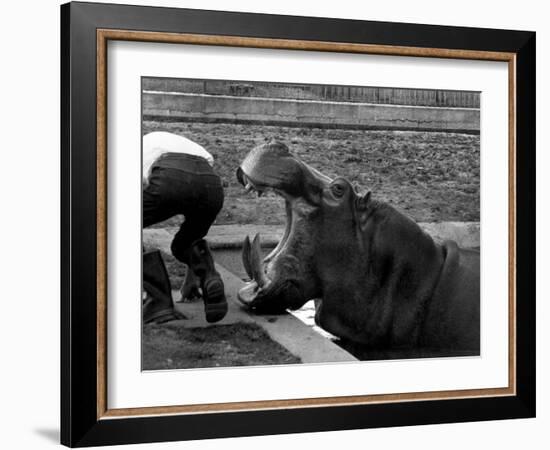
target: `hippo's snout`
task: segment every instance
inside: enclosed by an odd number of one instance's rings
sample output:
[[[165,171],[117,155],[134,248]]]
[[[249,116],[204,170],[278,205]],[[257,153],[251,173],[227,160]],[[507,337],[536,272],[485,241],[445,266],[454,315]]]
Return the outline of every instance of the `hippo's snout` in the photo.
[[[239,292],[238,297],[241,302],[254,311],[262,313],[279,313],[289,309],[298,309],[308,300],[318,294],[319,286],[313,273],[315,245],[312,236],[318,226],[314,223],[315,211],[319,204],[322,192],[332,180],[309,166],[291,154],[287,146],[279,142],[273,142],[253,148],[248,154],[236,172],[237,179],[247,192],[255,192],[260,196],[267,191],[272,191],[284,198],[286,203],[286,227],[284,235],[275,249],[263,260],[258,235],[251,243],[247,236],[243,245],[243,264],[251,280]]]
[[[304,296],[300,280],[298,276],[299,270],[297,259],[289,255],[283,255],[278,258],[271,271],[269,277],[261,260],[260,238],[257,234],[252,242],[246,237],[243,246],[243,264],[247,273],[251,279],[238,293],[238,298],[244,305],[258,313],[271,314],[279,314],[284,312],[288,309],[298,309],[308,300]]]

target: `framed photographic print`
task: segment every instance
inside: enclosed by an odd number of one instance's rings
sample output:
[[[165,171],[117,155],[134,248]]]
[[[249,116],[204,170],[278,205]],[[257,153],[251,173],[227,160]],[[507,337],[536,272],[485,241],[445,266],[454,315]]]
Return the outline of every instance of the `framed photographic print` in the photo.
[[[535,416],[535,33],[528,32],[69,2],[61,7],[62,99],[62,346],[62,444],[84,446],[531,417]]]

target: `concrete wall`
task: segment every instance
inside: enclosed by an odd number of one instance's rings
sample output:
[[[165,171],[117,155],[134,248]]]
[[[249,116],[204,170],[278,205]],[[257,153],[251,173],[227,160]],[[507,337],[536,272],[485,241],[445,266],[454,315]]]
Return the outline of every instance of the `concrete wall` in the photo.
[[[188,120],[211,122],[257,123],[304,126],[341,127],[376,129],[427,130],[479,133],[480,115],[479,109],[390,105],[363,103],[274,98],[249,97],[175,92],[143,91],[143,114],[145,119]]]

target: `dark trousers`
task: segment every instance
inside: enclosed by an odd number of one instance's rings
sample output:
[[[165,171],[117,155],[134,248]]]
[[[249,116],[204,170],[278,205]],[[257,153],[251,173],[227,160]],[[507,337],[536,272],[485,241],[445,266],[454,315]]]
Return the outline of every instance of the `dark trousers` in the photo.
[[[193,242],[205,236],[223,205],[224,196],[222,183],[219,177],[204,158],[188,155],[168,153],[162,156],[153,166],[148,179],[148,183],[143,192],[143,227],[147,227],[179,214],[184,214],[185,218],[174,238],[171,245],[172,254],[181,262],[188,263],[188,249]]]

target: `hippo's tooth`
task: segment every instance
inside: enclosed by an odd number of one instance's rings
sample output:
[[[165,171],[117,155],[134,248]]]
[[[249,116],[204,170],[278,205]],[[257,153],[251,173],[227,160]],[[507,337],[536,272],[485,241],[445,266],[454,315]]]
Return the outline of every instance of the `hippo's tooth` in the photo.
[[[245,188],[246,191],[249,192],[253,189],[253,186],[249,183],[251,182],[247,182]]]
[[[253,274],[251,266],[251,260],[250,256],[251,252],[251,247],[250,240],[248,236],[247,235],[243,243],[242,251],[242,255],[243,265],[247,274],[250,279],[253,279]]]
[[[258,232],[253,240],[252,245],[250,251],[250,262],[253,278],[257,283],[259,288],[262,288],[266,284],[267,280],[261,262],[262,258],[261,251],[260,236]]]

